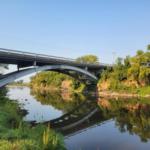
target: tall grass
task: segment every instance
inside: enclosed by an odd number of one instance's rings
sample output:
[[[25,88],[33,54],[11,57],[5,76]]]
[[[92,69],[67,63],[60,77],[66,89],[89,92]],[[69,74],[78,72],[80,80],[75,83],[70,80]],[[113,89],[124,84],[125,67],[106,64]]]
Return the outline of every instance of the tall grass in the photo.
[[[48,126],[40,124],[34,127],[31,127],[30,124],[23,121],[23,114],[18,105],[18,104],[13,101],[11,101],[7,98],[4,95],[5,91],[0,91],[0,150],[60,150],[58,149],[63,150],[65,149],[64,142],[62,135],[59,134],[52,130],[48,124]]]

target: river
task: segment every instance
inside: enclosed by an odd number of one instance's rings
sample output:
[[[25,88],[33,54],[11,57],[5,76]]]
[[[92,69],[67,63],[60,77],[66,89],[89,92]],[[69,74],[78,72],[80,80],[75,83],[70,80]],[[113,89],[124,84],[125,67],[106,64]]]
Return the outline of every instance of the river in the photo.
[[[81,94],[76,94],[61,92],[52,92],[34,91],[27,87],[14,87],[12,88],[8,88],[8,92],[7,96],[11,99],[19,103],[20,107],[28,112],[24,117],[24,121],[34,121],[38,123],[46,122],[50,121],[52,128],[59,131],[64,135],[65,139],[65,143],[68,150],[120,150],[150,150],[150,100],[146,99],[109,99],[103,98],[97,99],[90,95],[86,96]]]

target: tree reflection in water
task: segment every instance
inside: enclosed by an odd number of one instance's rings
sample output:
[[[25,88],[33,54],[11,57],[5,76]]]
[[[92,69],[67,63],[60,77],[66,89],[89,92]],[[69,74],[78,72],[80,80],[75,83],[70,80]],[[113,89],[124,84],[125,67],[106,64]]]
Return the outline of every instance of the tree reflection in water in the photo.
[[[109,115],[110,118],[114,118],[115,120],[116,128],[117,126],[121,133],[122,132],[128,132],[132,135],[134,134],[138,135],[141,139],[141,141],[146,142],[150,139],[150,101],[145,99],[128,99],[123,100],[119,99],[116,100],[112,99],[107,100],[105,99],[100,99],[98,103],[101,110],[102,110],[104,118],[106,115],[107,119]]]
[[[142,142],[147,142],[150,138],[150,101],[147,99],[108,99],[100,98],[97,102],[95,97],[87,96],[82,95],[84,94],[71,93],[61,92],[57,91],[57,92],[36,91],[32,91],[32,95],[34,95],[36,99],[45,105],[52,105],[53,107],[63,111],[65,113],[64,114],[72,112],[73,114],[72,110],[76,110],[77,106],[78,108],[76,114],[79,116],[73,121],[76,122],[78,118],[88,115],[86,114],[93,110],[97,107],[100,109],[97,111],[85,121],[81,124],[81,123],[70,129],[64,132],[64,134],[75,134],[75,132],[78,132],[82,130],[90,127],[94,125],[98,125],[102,123],[107,120],[114,119],[116,126],[119,130],[121,132],[128,132],[132,135],[136,134],[137,135],[139,136]],[[89,100],[92,100],[88,106],[87,105],[86,103],[89,103]],[[74,122],[72,121],[74,120],[70,120],[67,122]],[[97,103],[99,105],[96,105],[96,101]]]
[[[45,91],[31,90],[31,95],[33,95],[36,99],[38,101],[42,103],[40,104],[46,105],[50,105],[59,110],[64,111],[62,112],[67,113],[71,111],[76,107],[80,105],[82,103],[88,98],[83,95],[84,94],[78,93],[74,93],[62,91],[47,91],[49,92]]]

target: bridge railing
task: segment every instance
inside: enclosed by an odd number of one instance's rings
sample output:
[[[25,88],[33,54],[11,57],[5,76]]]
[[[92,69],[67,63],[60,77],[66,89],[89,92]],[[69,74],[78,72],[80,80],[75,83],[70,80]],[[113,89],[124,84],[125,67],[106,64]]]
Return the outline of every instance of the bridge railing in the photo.
[[[35,58],[36,59],[37,57],[49,59],[58,60],[67,61],[78,64],[86,65],[90,65],[93,66],[91,65],[97,66],[101,66],[99,65],[104,66],[108,66],[108,67],[110,66],[111,68],[112,65],[104,63],[95,64],[93,63],[94,64],[88,63],[82,62],[84,63],[80,62],[77,62],[76,59],[67,58],[63,57],[59,57],[50,55],[42,54],[38,54],[30,52],[25,52],[17,50],[2,48],[0,48],[0,52],[5,53],[9,55],[10,54],[14,54],[22,56],[31,56]]]
[[[59,57],[50,55],[42,54],[38,54],[30,52],[25,52],[17,50],[8,49],[2,48],[0,48],[0,52],[4,52],[8,54],[11,53],[11,54],[14,53],[15,54],[28,55],[35,57],[40,56],[41,57],[48,58],[52,58],[57,59],[55,58],[60,59],[63,60],[61,59],[65,60],[76,61],[76,59],[67,58],[63,57]]]

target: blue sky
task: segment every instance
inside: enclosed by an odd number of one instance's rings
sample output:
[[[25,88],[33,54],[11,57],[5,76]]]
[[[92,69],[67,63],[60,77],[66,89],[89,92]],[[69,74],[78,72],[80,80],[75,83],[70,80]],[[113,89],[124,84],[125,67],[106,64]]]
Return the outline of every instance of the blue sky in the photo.
[[[123,57],[126,55],[134,55],[137,49],[146,49],[146,45],[150,44],[150,0],[0,0],[0,47],[16,49],[26,51],[41,53],[52,55],[75,58],[82,55],[89,54],[94,54],[98,56],[101,62],[110,63],[114,62],[113,56],[113,52],[115,52],[117,56]]]

